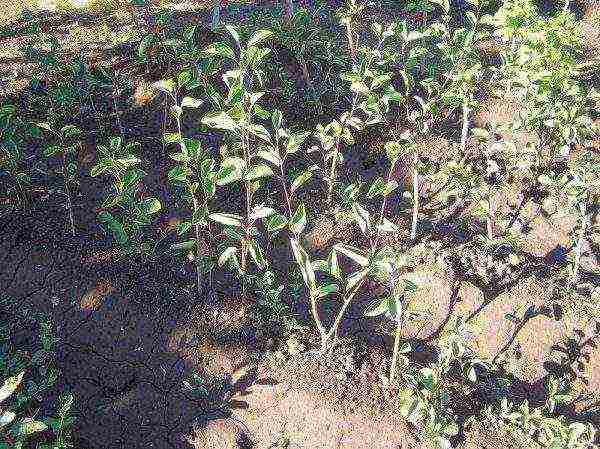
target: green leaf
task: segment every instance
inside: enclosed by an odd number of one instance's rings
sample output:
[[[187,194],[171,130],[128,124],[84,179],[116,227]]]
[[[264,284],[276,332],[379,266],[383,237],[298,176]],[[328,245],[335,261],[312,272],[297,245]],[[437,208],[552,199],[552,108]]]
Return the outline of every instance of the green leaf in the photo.
[[[368,317],[375,317],[386,314],[394,314],[395,306],[393,311],[392,306],[394,303],[393,299],[389,297],[386,297],[370,305],[365,312],[364,315]]]
[[[253,135],[257,137],[267,143],[271,143],[271,136],[264,126],[256,124],[251,124],[246,127],[247,130]]]
[[[179,87],[183,87],[184,86],[192,80],[192,75],[189,70],[183,70],[178,74],[177,79],[177,83]]]
[[[374,78],[372,84],[371,89],[375,90],[376,89],[382,85],[392,80],[390,74],[383,74],[385,75],[380,75]]]
[[[208,114],[202,118],[201,123],[207,126],[218,129],[230,131],[237,131],[238,127],[236,123],[227,113],[223,112]]]
[[[81,136],[84,133],[81,129],[74,125],[65,125],[61,130],[61,132],[63,136],[63,138],[68,139]]]
[[[356,262],[360,265],[364,267],[368,266],[369,262],[368,255],[363,251],[353,246],[342,243],[339,243],[334,246],[334,249],[350,258]]]
[[[60,402],[60,406],[58,412],[59,416],[65,416],[67,413],[71,408],[74,401],[74,395],[70,393],[68,393],[61,396],[59,402]]]
[[[228,24],[224,26],[226,27],[225,28],[235,41],[238,46],[240,45],[240,36],[237,30],[234,26]]]
[[[222,213],[213,213],[209,215],[210,219],[219,223],[230,226],[242,227],[242,218],[238,215],[234,214]]]
[[[239,248],[235,247],[230,246],[232,247],[227,247],[219,257],[217,262],[218,266],[222,266],[232,257],[237,253],[238,249]]]
[[[355,219],[364,235],[370,230],[370,216],[369,212],[365,209],[358,203],[353,203],[352,207]]]
[[[349,276],[348,275],[346,286],[346,291],[349,292],[351,291],[359,285],[361,281],[365,278],[368,273],[368,269],[364,269],[362,270],[354,273]]]
[[[52,130],[50,124],[45,122],[37,122],[36,125],[40,128],[45,130],[50,131]]]
[[[184,31],[183,36],[186,41],[193,41],[193,38],[196,31],[197,27],[196,25],[188,25]]]
[[[175,153],[169,154],[169,158],[178,162],[188,162],[190,159],[190,157],[184,153],[178,152],[180,153]]]
[[[263,159],[267,161],[272,163],[277,166],[282,166],[283,162],[280,156],[276,152],[269,148],[270,149],[264,149],[257,152],[257,155]]]
[[[487,141],[490,137],[490,132],[483,128],[474,128],[470,130],[472,131],[470,132],[474,135],[473,136],[482,141]]]
[[[333,277],[340,280],[342,275],[338,260],[337,253],[335,249],[332,249],[328,258],[328,270],[332,277]]]
[[[445,14],[448,14],[450,10],[450,4],[449,0],[428,0],[432,3],[439,5],[443,10]]]
[[[268,165],[264,164],[258,164],[248,168],[248,170],[245,175],[245,181],[251,181],[265,177],[269,177],[273,175],[273,171]]]
[[[123,228],[122,224],[113,217],[109,212],[103,211],[98,214],[99,220],[105,224],[113,233],[116,239],[119,244],[123,244],[127,243],[129,239]]]
[[[316,279],[314,271],[311,264],[307,253],[302,247],[297,239],[291,237],[290,242],[295,259],[299,266],[305,282],[305,284],[308,288],[311,294],[312,295],[316,288]]]
[[[338,285],[336,284],[326,284],[320,286],[316,289],[315,294],[316,298],[319,299],[330,295],[330,294],[338,292],[340,290]]]
[[[275,213],[274,209],[267,207],[263,205],[257,205],[259,206],[255,206],[249,216],[251,220],[262,219],[266,218]]]
[[[14,105],[10,104],[9,104],[1,106],[0,109],[0,118],[6,118],[12,116],[16,113],[17,109]]]
[[[4,427],[9,424],[15,419],[16,415],[14,412],[8,410],[3,412],[0,416],[0,429]]]
[[[219,56],[225,58],[235,60],[235,54],[231,47],[223,42],[216,42],[206,47],[203,51],[206,55]]]
[[[170,181],[181,182],[185,182],[187,179],[188,172],[182,166],[178,166],[168,171],[168,178]]]
[[[25,372],[24,371],[17,375],[18,376],[11,377],[4,381],[3,385],[0,388],[0,403],[1,403],[13,394],[14,391],[18,388],[22,381]]]
[[[282,127],[283,117],[283,115],[281,111],[276,109],[272,112],[271,117],[273,128],[276,131],[280,128]]]
[[[195,247],[196,242],[195,239],[191,239],[184,242],[181,242],[176,244],[172,244],[170,247],[171,250],[176,252],[183,251],[188,251]]]
[[[43,154],[46,157],[52,157],[62,152],[63,151],[62,147],[61,147],[57,145],[49,145],[44,149]]]
[[[161,204],[159,200],[155,198],[148,198],[141,202],[140,206],[141,212],[147,215],[152,215],[158,213],[161,209]]]
[[[248,248],[251,256],[254,261],[260,270],[264,270],[268,265],[266,259],[262,250],[256,241],[257,240],[251,240]]]
[[[415,396],[412,390],[407,388],[402,390],[399,395],[401,398],[400,403],[401,405],[399,411],[402,417],[404,417],[407,421],[412,423],[416,423],[419,417],[421,411],[423,407],[423,403],[419,398]]]
[[[161,92],[166,93],[172,94],[174,92],[175,88],[175,84],[173,80],[171,79],[163,79],[165,80],[160,80],[154,83],[153,82],[153,87]]]
[[[296,210],[296,211],[291,218],[289,226],[291,232],[296,235],[300,235],[306,227],[307,222],[306,211],[305,207],[303,203],[301,203]]]
[[[290,194],[292,194],[299,188],[309,180],[313,177],[313,172],[309,169],[307,170],[306,170],[296,177],[292,183],[290,189]]]
[[[245,168],[245,162],[243,158],[237,157],[226,157],[222,162],[221,166],[216,176],[216,181],[217,185],[222,186],[242,179],[242,175]]]
[[[18,438],[28,437],[29,436],[46,430],[48,427],[45,423],[41,421],[37,421],[31,418],[24,418],[21,422],[15,424],[11,430],[14,436]]]
[[[257,30],[250,38],[247,43],[247,47],[250,47],[258,45],[261,42],[267,39],[274,34],[269,30],[261,29],[262,30]]]
[[[181,103],[181,107],[184,108],[197,108],[201,106],[203,102],[202,100],[193,98],[194,97],[192,97],[187,96],[182,99]]]
[[[382,177],[378,177],[371,185],[368,191],[367,192],[367,196],[370,200],[371,199],[379,195],[384,195],[386,187],[386,183]]]
[[[96,177],[104,173],[110,169],[110,167],[104,160],[100,160],[96,165],[94,165],[90,171],[90,176],[92,177]]]
[[[140,42],[140,43],[138,47],[138,56],[141,58],[145,59],[148,55],[148,51],[154,44],[156,40],[154,36],[155,35],[148,35],[144,36],[144,37]]]
[[[286,145],[286,154],[294,154],[300,149],[302,145],[310,135],[310,132],[298,132],[300,133],[295,133],[291,135]]]
[[[359,94],[365,95],[369,93],[369,89],[365,83],[358,81],[351,83],[350,90],[353,92]]]
[[[269,233],[273,233],[278,231],[284,228],[287,224],[287,218],[283,215],[278,213],[274,213],[268,217],[265,224]]]

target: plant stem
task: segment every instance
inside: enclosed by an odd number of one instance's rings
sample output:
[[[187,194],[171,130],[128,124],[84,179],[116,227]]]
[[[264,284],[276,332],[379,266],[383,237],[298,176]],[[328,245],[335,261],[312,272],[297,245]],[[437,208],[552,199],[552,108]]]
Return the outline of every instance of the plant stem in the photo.
[[[331,164],[329,178],[329,183],[327,199],[327,204],[331,205],[332,198],[335,181],[335,175],[336,173],[338,156],[340,152],[342,135],[344,133],[346,124],[348,119],[353,116],[355,111],[358,100],[358,94],[354,94],[352,106],[350,112],[341,124],[341,128],[340,135],[336,139],[335,148]]]
[[[385,212],[385,207],[386,209],[388,195],[384,195],[382,202],[380,213],[379,221],[379,225],[383,225],[384,216]],[[386,182],[386,187],[390,183],[392,175],[398,159],[392,160],[390,170],[389,170]],[[375,250],[378,248],[381,236],[381,231],[379,226],[376,231],[375,243],[372,249]]]
[[[317,298],[311,293],[310,301],[311,305],[311,311],[321,338],[322,348],[325,348],[325,343],[328,339],[327,335],[327,331],[323,325],[320,319],[319,315],[317,302]]]
[[[401,331],[403,319],[404,311],[398,313],[402,306],[400,299],[396,297],[395,300],[396,304],[397,324],[394,345],[393,353],[390,370],[390,382],[394,380],[396,376],[397,367],[399,351],[400,343]]]
[[[462,107],[462,128],[461,133],[460,150],[460,154],[464,156],[466,151],[466,145],[469,126],[469,116],[470,110],[468,104],[467,98],[465,98]]]
[[[246,220],[244,241],[242,243],[241,260],[242,258],[242,291],[244,298],[246,295],[246,278],[247,252],[247,245],[250,238],[250,214],[251,202],[250,181],[244,179],[245,193]],[[248,136],[245,132],[242,136],[242,143],[244,154],[245,166],[250,167],[249,146],[249,140]]]
[[[73,237],[76,235],[73,212],[72,207],[72,202],[70,189],[67,175],[65,174],[64,180],[66,193],[67,193],[67,206],[69,217],[71,229],[71,233]]]
[[[489,240],[493,240],[494,236],[493,223],[493,213],[494,215],[493,206],[494,202],[492,197],[493,193],[490,186],[488,194],[488,213],[486,219],[486,226],[487,236]]]
[[[360,289],[366,278],[365,274],[355,287],[350,293],[346,293],[347,295],[344,300],[344,302],[332,326],[329,331],[325,334],[324,339],[322,333],[322,349],[324,352],[327,348],[329,342],[333,336],[333,338],[337,337],[337,333],[342,319],[348,307],[356,294]],[[317,300],[313,301],[316,311],[316,301]]]
[[[347,19],[346,24],[346,34],[348,42],[351,59],[353,65],[355,65],[357,61],[356,60],[356,51],[353,38],[352,31],[351,21]]]
[[[199,223],[195,223],[194,226],[196,253],[195,263],[196,273],[196,289],[198,300],[201,296],[201,286],[200,253],[200,241],[201,232]],[[188,179],[187,184],[188,189],[192,202],[193,212],[191,217],[197,217],[199,208],[197,199],[191,188],[191,185]],[[181,121],[181,116],[177,113],[177,128],[180,139],[179,143],[182,153],[185,150],[183,140]],[[182,161],[186,171],[188,166],[187,161]],[[175,96],[175,102],[177,105],[177,99]]]
[[[417,235],[418,216],[419,210],[419,175],[417,167],[418,159],[418,155],[415,150],[414,162],[413,177],[413,210],[411,232],[410,238],[414,241]]]
[[[586,232],[588,219],[587,214],[587,201],[584,201],[583,207],[582,222],[578,238],[575,255],[571,284],[574,285],[577,283],[579,276],[579,270],[582,250]]]

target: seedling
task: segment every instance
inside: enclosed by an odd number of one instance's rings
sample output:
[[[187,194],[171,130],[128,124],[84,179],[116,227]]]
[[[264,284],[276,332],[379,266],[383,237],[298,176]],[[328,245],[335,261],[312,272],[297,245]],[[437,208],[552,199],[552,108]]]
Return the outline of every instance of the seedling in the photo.
[[[225,185],[239,181],[243,182],[244,190],[245,215],[225,213],[214,213],[209,215],[210,219],[225,226],[225,231],[229,238],[236,242],[236,246],[227,246],[219,258],[219,266],[229,261],[237,267],[242,276],[244,293],[246,288],[245,277],[249,269],[248,254],[261,271],[268,265],[257,237],[256,221],[268,218],[274,211],[270,207],[252,204],[256,193],[260,187],[260,180],[271,177],[274,173],[270,166],[256,160],[260,159],[257,146],[262,142],[273,146],[273,138],[265,127],[255,122],[256,117],[264,114],[258,103],[264,92],[254,92],[254,77],[262,82],[262,65],[271,50],[258,46],[273,34],[267,30],[258,30],[243,44],[239,34],[233,26],[225,26],[236,46],[236,51],[224,42],[218,42],[207,47],[204,51],[208,56],[223,58],[233,64],[233,69],[226,72],[222,77],[229,91],[221,104],[222,110],[205,115],[202,121],[204,125],[227,132],[235,144],[236,152],[224,158],[216,175],[216,185]]]
[[[137,166],[142,162],[135,153],[139,150],[139,145],[134,142],[124,144],[122,137],[112,137],[107,145],[98,145],[98,152],[100,157],[90,172],[91,177],[107,175],[112,178],[112,191],[102,204],[102,210],[98,215],[99,220],[111,231],[117,242],[127,253],[140,252],[145,255],[153,253],[159,242],[143,242],[142,230],[150,225],[154,216],[162,209],[160,201],[152,197],[144,197],[141,191],[142,181],[147,174]]]
[[[65,125],[57,132],[49,123],[43,122],[38,122],[38,127],[49,132],[56,137],[58,143],[48,145],[44,150],[43,155],[48,158],[58,157],[61,163],[59,172],[62,174],[64,183],[64,194],[67,202],[66,207],[72,236],[76,235],[75,223],[73,212],[73,199],[71,189],[71,185],[77,183],[78,168],[74,156],[78,147],[78,140],[81,136],[82,132],[77,126],[71,125]]]
[[[210,255],[204,256],[205,250],[203,236],[211,236],[211,229],[208,221],[209,213],[209,206],[216,193],[217,183],[217,173],[214,159],[201,147],[201,143],[196,139],[186,138],[182,131],[182,118],[185,109],[195,109],[201,106],[202,101],[190,96],[182,96],[181,91],[186,88],[191,89],[196,85],[189,71],[181,71],[176,80],[168,79],[155,83],[156,88],[165,94],[167,100],[172,104],[171,111],[176,121],[177,127],[176,132],[164,134],[164,141],[166,145],[176,144],[179,151],[168,156],[179,164],[168,171],[168,179],[175,185],[183,188],[185,201],[189,204],[192,213],[191,218],[180,223],[178,227],[178,235],[185,236],[192,232],[193,238],[171,246],[174,251],[186,251],[195,250],[196,286],[198,298],[201,296],[202,280],[202,274],[210,273],[213,264]]]

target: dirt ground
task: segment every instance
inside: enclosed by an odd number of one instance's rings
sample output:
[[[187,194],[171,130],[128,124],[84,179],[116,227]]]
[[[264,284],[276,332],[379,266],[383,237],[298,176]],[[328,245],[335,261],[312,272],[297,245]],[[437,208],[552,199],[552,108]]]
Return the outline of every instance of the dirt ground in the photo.
[[[112,246],[100,236],[94,216],[84,206],[75,211],[80,237],[66,240],[58,230],[64,229],[64,209],[51,197],[36,210],[13,217],[1,227],[5,229],[0,242],[0,290],[50,315],[57,324],[62,382],[76,395],[76,449],[198,448],[231,449],[239,447],[329,449],[424,449],[428,447],[400,417],[386,393],[378,385],[378,375],[389,363],[390,336],[370,335],[371,323],[361,315],[365,304],[376,292],[370,291],[350,310],[344,325],[344,338],[349,342],[329,365],[323,366],[304,351],[311,337],[302,333],[273,349],[245,326],[246,307],[226,278],[215,280],[216,301],[213,325],[227,328],[239,338],[233,341],[214,341],[202,316],[208,310],[193,299],[192,280],[174,264],[161,261],[148,265],[120,260]],[[522,398],[536,399],[548,372],[557,364],[556,347],[576,342],[576,330],[591,338],[593,329],[568,313],[560,321],[540,311],[517,328],[504,316],[537,303],[543,310],[550,294],[545,283],[543,264],[569,245],[569,233],[576,224],[573,216],[557,221],[543,216],[536,208],[521,210],[517,222],[528,222],[526,257],[500,285],[487,285],[437,255],[444,249],[434,243],[424,243],[426,255],[418,271],[423,286],[415,299],[433,314],[426,322],[407,328],[405,337],[426,345],[454,316],[467,316],[472,338],[471,345],[483,358],[492,359],[507,345],[519,354],[511,360]],[[71,25],[48,23],[48,31],[62,35],[73,51],[89,45],[89,59],[110,53],[110,34],[105,43],[96,38],[104,25],[92,22],[84,27],[73,17]],[[26,38],[18,34],[0,43],[0,72],[10,77],[0,87],[2,96],[17,94],[26,84],[27,68],[20,61],[18,47]],[[587,350],[576,373],[582,397],[576,412],[592,409],[597,398],[583,400],[586,394],[600,392],[600,347]],[[520,448],[510,435],[475,426],[460,443],[466,448]],[[599,264],[593,247],[584,248],[584,267]],[[189,381],[195,375],[203,381],[209,396],[195,393]],[[351,238],[351,233],[345,226],[331,233],[330,240]],[[86,188],[97,195],[90,177],[83,177],[82,196]],[[504,191],[498,199],[508,207],[514,198]],[[12,2],[0,2],[1,11],[14,11]],[[488,120],[497,108],[490,106],[481,120]],[[352,350],[358,340],[364,346],[360,356]],[[75,35],[89,40],[83,43],[69,38]],[[591,416],[600,425],[600,415]],[[3,18],[10,24],[10,13]]]

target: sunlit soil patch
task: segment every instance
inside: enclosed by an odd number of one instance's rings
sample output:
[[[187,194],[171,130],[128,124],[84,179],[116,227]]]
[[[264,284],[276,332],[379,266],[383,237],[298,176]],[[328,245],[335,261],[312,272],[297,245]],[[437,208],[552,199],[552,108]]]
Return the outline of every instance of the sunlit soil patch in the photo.
[[[81,299],[79,303],[82,310],[90,312],[97,310],[102,306],[108,297],[116,291],[115,287],[108,279],[103,279],[98,281],[97,285],[87,292]]]
[[[248,319],[248,303],[231,298],[222,301],[216,305],[205,305],[197,307],[191,314],[188,322],[178,326],[168,335],[167,350],[180,356],[192,367],[202,374],[220,377],[225,374],[233,374],[248,363],[248,350],[241,345],[238,338]]]

